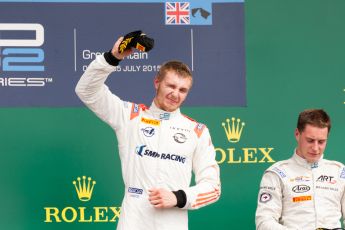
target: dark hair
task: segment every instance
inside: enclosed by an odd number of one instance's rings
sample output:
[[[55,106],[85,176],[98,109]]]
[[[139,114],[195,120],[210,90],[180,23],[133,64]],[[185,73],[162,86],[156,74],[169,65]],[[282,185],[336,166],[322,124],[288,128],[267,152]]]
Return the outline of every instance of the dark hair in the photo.
[[[156,77],[159,81],[163,80],[163,79],[168,71],[173,71],[179,75],[181,77],[185,78],[189,78],[192,80],[193,80],[192,75],[192,73],[190,69],[187,65],[180,61],[174,60],[164,63],[161,67]]]
[[[298,118],[297,127],[297,128],[300,132],[304,131],[306,125],[309,124],[316,127],[323,128],[328,128],[328,133],[330,132],[331,128],[331,121],[329,116],[324,110],[320,109],[309,109],[300,113]]]

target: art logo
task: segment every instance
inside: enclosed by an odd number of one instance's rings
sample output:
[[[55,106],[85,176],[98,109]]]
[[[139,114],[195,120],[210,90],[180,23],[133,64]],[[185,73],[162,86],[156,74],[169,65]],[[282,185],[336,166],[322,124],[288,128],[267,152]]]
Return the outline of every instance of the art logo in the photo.
[[[186,2],[165,2],[165,24],[168,25],[212,25],[212,18],[211,13],[212,7],[212,3],[207,1],[194,0]]]
[[[67,206],[63,208],[55,207],[44,207],[45,213],[44,223],[62,223],[60,222],[71,223],[75,222],[84,223],[95,223],[116,222],[120,216],[120,207],[103,206],[85,207],[84,206],[78,207]],[[88,202],[91,200],[96,183],[97,182],[90,177],[83,176],[78,178],[72,182],[74,186],[78,199],[82,202]],[[61,206],[61,203],[58,205]]]
[[[0,58],[1,62],[0,69],[0,86],[5,87],[19,87],[44,86],[48,83],[52,82],[52,78],[46,78],[39,74],[45,71],[44,61],[45,57],[44,51],[41,47],[44,43],[44,28],[41,24],[33,23],[0,23]]]
[[[337,180],[333,179],[336,177],[332,176],[325,175],[321,175],[317,178],[317,182],[321,182],[326,183],[333,184],[337,183]]]
[[[252,163],[271,163],[275,162],[271,156],[272,150],[275,148],[269,147],[238,147],[242,136],[245,132],[246,123],[235,117],[227,118],[220,124],[223,128],[221,132],[227,141],[227,146],[217,147],[215,148],[218,165],[225,163],[229,164]]]

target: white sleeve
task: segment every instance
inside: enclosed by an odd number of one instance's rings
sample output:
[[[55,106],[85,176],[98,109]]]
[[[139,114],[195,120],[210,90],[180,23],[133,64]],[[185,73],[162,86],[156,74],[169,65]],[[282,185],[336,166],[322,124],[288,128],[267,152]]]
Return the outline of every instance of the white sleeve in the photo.
[[[108,64],[105,59],[103,55],[98,55],[94,61],[90,63],[87,69],[82,76],[78,83],[76,87],[76,93],[79,97],[89,109],[93,111],[97,116],[107,123],[114,129],[118,129],[125,121],[125,117],[128,117],[130,112],[130,108],[125,109],[132,105],[122,101],[116,95],[112,94],[108,88],[104,83],[111,72],[112,73],[116,67]]]
[[[261,181],[260,186],[258,198],[255,221],[257,230],[285,230],[290,229],[278,223],[281,217],[283,204],[282,203],[282,196],[283,187],[282,182],[279,176],[275,172],[266,171],[263,176]]]
[[[345,182],[343,180],[345,179],[344,177],[345,171],[345,167],[343,167],[341,173],[340,172],[340,177],[342,180],[342,184],[341,182],[343,189],[342,187],[343,193],[341,199],[341,204],[340,202],[341,207],[341,211],[342,215],[343,224],[345,227]]]
[[[196,185],[189,188],[185,190],[187,201],[183,209],[197,209],[215,202],[219,199],[221,191],[220,182],[220,178],[219,167],[215,159],[215,152],[208,129],[204,124],[202,128],[202,133],[200,134],[198,146],[196,147],[196,151],[193,158],[193,171],[195,175],[195,179]]]
[[[341,203],[341,208],[342,214],[343,224],[345,227],[345,191],[344,191],[342,196]]]

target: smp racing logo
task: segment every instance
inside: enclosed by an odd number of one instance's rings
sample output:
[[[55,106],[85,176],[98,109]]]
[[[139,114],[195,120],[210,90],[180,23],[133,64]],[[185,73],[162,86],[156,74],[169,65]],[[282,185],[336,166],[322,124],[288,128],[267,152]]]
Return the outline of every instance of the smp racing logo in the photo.
[[[216,159],[219,164],[227,163],[228,164],[232,164],[265,163],[271,163],[275,162],[271,155],[274,148],[270,147],[238,147],[238,143],[240,142],[242,136],[245,132],[246,123],[239,118],[231,117],[233,118],[226,118],[221,124],[222,128],[222,132],[224,136],[228,143],[226,146],[219,147],[215,147],[216,155]]]
[[[45,57],[44,51],[41,47],[44,43],[44,28],[41,24],[31,23],[0,23],[0,87],[41,87],[53,81],[53,79],[42,77],[41,73],[45,71],[44,61]]]
[[[140,145],[135,148],[135,153],[141,157],[146,157],[155,158],[163,160],[174,161],[184,164],[186,162],[186,158],[187,157],[176,154],[170,153],[159,153],[155,151],[151,150],[146,147],[146,145]]]
[[[91,177],[82,176],[73,181],[72,183],[74,186],[76,192],[76,196],[83,205],[80,207],[75,207],[69,206],[62,208],[50,206],[48,207],[44,207],[45,213],[44,223],[59,223],[63,222],[68,223],[76,222],[83,223],[97,223],[112,222],[116,222],[120,216],[120,207],[97,206],[93,207],[84,207],[86,206],[90,206],[85,204],[91,200],[96,183]]]

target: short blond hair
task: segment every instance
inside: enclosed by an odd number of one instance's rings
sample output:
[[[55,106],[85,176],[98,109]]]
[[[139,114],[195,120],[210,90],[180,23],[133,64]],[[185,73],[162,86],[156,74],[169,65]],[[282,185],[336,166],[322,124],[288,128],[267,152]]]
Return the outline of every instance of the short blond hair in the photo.
[[[189,67],[184,63],[180,61],[176,60],[172,60],[172,61],[165,62],[161,67],[159,71],[156,76],[156,79],[159,81],[163,80],[167,73],[167,72],[172,71],[176,73],[178,75],[183,78],[190,78],[192,83],[193,81],[192,73]]]

